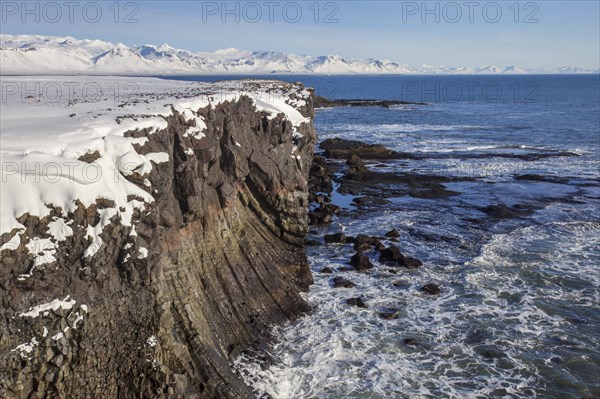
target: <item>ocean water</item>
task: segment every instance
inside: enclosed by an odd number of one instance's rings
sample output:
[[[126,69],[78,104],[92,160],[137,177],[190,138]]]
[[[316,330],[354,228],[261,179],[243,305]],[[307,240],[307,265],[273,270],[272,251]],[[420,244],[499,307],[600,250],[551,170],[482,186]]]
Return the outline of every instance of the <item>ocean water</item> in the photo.
[[[376,262],[377,255],[369,254],[376,267],[367,273],[340,271],[333,272],[358,284],[354,289],[331,289],[331,275],[318,273],[324,267],[345,268],[353,252],[350,246],[337,245],[307,248],[316,283],[305,296],[315,311],[291,324],[273,329],[277,340],[272,349],[273,364],[266,365],[250,353],[238,358],[235,366],[258,394],[282,399],[331,398],[600,398],[600,76],[493,76],[279,77],[316,87],[319,95],[332,98],[389,99],[428,103],[384,108],[338,108],[317,110],[316,126],[321,140],[335,136],[383,144],[395,150],[423,155],[422,159],[387,164],[385,170],[477,178],[473,181],[445,184],[460,195],[444,199],[394,198],[390,204],[357,215],[346,200],[342,204],[350,210],[328,227],[313,229],[312,238],[318,239],[328,233],[342,231],[348,235],[365,234],[380,236],[395,227],[401,234],[398,245],[403,253],[424,261],[418,270],[401,270],[396,274]],[[533,206],[536,210],[529,216],[494,221],[478,208],[496,204]],[[506,154],[553,154],[572,151],[577,157],[552,156],[535,160],[508,158]],[[516,180],[518,174],[535,174],[561,178],[556,183]],[[382,320],[377,314],[379,308],[399,308],[400,316],[394,320]],[[441,286],[440,296],[426,296],[418,288],[431,281]],[[346,305],[345,299],[362,295],[369,307],[364,310]]]

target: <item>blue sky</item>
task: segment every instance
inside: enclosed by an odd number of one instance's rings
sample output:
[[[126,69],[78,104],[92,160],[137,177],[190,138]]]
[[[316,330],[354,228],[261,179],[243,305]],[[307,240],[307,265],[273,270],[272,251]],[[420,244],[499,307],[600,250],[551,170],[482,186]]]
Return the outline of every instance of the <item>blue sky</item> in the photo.
[[[77,2],[71,10],[59,0],[49,7],[47,2],[29,2],[26,6],[31,13],[26,13],[21,1],[13,2],[2,0],[2,33],[23,34],[69,35],[79,38],[97,38],[129,45],[166,42],[175,47],[198,51],[207,51],[230,47],[255,50],[272,50],[290,53],[315,55],[336,54],[352,58],[384,58],[415,65],[423,64],[457,66],[516,65],[522,67],[548,67],[570,65],[600,69],[600,1],[562,1],[554,0],[532,1],[398,1],[270,1],[155,1],[119,2],[115,8],[115,1]],[[101,11],[101,16],[97,17],[96,3]]]

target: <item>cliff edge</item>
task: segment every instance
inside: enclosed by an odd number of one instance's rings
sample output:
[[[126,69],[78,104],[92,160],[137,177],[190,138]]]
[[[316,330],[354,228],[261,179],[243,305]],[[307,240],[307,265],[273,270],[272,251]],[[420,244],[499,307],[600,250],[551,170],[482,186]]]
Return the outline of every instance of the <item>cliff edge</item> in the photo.
[[[205,84],[142,78],[81,78],[51,78],[60,95],[56,101],[48,101],[48,82],[35,78],[2,78],[3,104],[0,154],[2,158],[0,265],[0,398],[249,398],[253,394],[230,368],[230,361],[248,346],[263,341],[270,326],[293,319],[309,308],[299,293],[313,282],[303,248],[307,224],[307,179],[316,138],[313,126],[313,93],[299,84],[251,80]],[[92,100],[82,87],[96,87]]]

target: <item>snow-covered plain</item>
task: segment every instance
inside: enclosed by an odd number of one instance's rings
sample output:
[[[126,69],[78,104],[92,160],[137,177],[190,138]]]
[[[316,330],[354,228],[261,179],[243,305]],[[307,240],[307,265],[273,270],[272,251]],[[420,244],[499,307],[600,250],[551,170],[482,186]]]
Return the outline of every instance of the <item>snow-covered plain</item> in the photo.
[[[600,71],[574,67],[523,69],[512,66],[501,67],[495,66],[487,66],[479,68],[434,66],[428,65],[412,66],[387,60],[368,59],[358,60],[332,55],[314,57],[303,55],[296,55],[270,51],[245,51],[232,48],[208,52],[194,52],[172,48],[168,45],[145,45],[130,47],[120,43],[116,44],[99,40],[80,40],[70,37],[1,34],[0,39],[0,60],[1,74],[23,75],[30,74],[125,74],[148,75],[167,74],[178,75],[222,75],[226,74],[247,75],[287,74],[504,74],[543,73],[596,73]]]
[[[2,178],[0,184],[0,249],[15,249],[23,242],[35,259],[32,269],[53,262],[58,243],[73,234],[67,215],[81,204],[87,208],[102,198],[112,205],[98,210],[100,223],[88,227],[87,235],[92,240],[84,256],[93,256],[103,243],[100,234],[113,217],[118,216],[123,225],[132,227],[132,235],[136,235],[132,217],[135,209],[144,210],[160,187],[153,187],[146,177],[155,165],[170,161],[170,154],[142,151],[147,136],[167,127],[166,118],[175,110],[196,124],[185,134],[192,140],[202,140],[206,125],[196,110],[246,96],[252,98],[256,108],[274,117],[282,112],[295,128],[308,121],[293,105],[304,100],[311,94],[307,89],[277,81],[263,81],[249,80],[213,83],[185,82],[155,78],[97,77],[8,77],[3,75],[0,79],[2,102],[0,117],[0,159],[2,167]],[[43,237],[25,237],[25,228],[17,219],[25,214],[42,218],[50,215],[52,208],[61,210],[61,217],[53,216]],[[143,188],[126,178],[135,173],[145,179]],[[126,137],[125,132],[144,129],[142,137]],[[95,159],[91,163],[79,159],[86,155]]]

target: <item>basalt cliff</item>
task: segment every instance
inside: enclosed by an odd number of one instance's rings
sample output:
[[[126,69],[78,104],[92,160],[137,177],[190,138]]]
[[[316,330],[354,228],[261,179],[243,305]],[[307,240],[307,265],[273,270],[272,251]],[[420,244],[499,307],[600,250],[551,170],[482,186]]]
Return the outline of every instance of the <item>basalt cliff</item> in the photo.
[[[47,168],[32,169],[42,172],[37,181],[27,181],[33,173],[3,166],[3,198],[39,196],[46,209],[2,208],[3,218],[16,218],[10,231],[2,231],[0,261],[0,398],[251,398],[253,394],[231,367],[231,361],[246,348],[265,341],[270,327],[293,319],[309,309],[300,294],[313,282],[303,249],[307,223],[307,179],[316,138],[313,126],[313,93],[296,83],[246,81],[241,89],[225,88],[231,96],[215,99],[215,84],[169,91],[157,100],[150,89],[106,108],[110,118],[125,129],[116,135],[129,144],[122,158],[134,154],[145,161],[128,168],[118,165],[115,180],[128,189],[123,199],[109,191],[87,196],[97,182],[82,191],[72,190],[56,200],[65,172],[58,174],[58,183],[48,182]],[[103,163],[115,148],[103,132],[75,161],[77,167]],[[142,115],[127,115],[129,106],[160,101],[166,105],[159,124],[150,128]],[[85,101],[66,103],[68,122],[76,126]],[[20,99],[13,112],[38,112],[39,105]],[[2,134],[8,148],[3,154],[6,165],[13,155],[10,126]],[[252,98],[251,91],[274,95],[273,100]],[[35,154],[25,151],[20,156],[27,161]],[[209,96],[204,102],[193,103],[201,95]],[[304,122],[290,120],[291,111]],[[47,190],[36,191],[43,184],[49,185]]]

